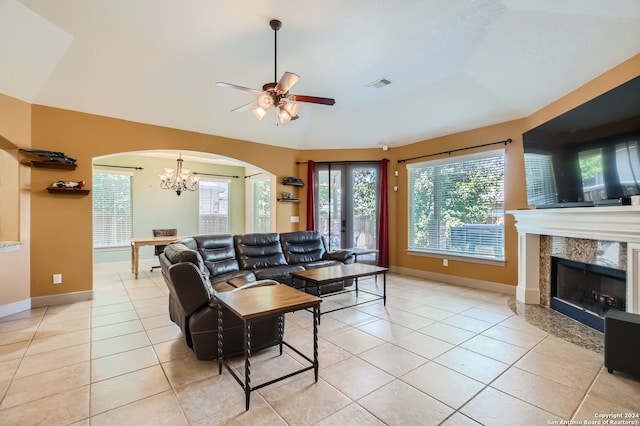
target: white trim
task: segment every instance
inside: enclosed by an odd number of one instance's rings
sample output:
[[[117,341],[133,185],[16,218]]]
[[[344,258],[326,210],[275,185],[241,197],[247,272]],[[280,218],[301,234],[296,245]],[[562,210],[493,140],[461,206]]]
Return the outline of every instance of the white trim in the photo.
[[[436,273],[435,272],[425,271],[402,267],[392,267],[391,272],[409,276],[413,276],[433,281],[459,286],[494,292],[514,296],[516,295],[516,286],[507,284],[492,282],[470,278],[461,277],[452,275]]]
[[[0,318],[11,315],[31,309],[32,305],[31,303],[31,299],[25,299],[20,301],[11,303],[4,305],[0,305]]]
[[[55,295],[51,295],[35,297],[32,298],[31,301],[32,308],[66,304],[89,300],[93,300],[93,290],[85,290],[87,291],[82,291]]]

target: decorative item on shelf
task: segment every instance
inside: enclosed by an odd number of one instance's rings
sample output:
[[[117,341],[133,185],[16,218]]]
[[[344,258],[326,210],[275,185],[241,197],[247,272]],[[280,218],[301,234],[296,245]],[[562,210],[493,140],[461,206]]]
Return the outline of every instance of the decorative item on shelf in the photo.
[[[85,184],[85,182],[84,181],[72,182],[67,182],[60,180],[56,182],[55,182],[50,186],[53,188],[65,189],[74,190],[78,190],[83,188]]]
[[[72,164],[76,164],[76,159],[67,156],[61,152],[50,151],[46,150],[30,149],[20,149],[19,151],[26,154],[33,155],[46,158],[50,162],[55,163]]]
[[[288,199],[292,198],[292,193],[290,192],[282,192],[282,198],[284,199]]]
[[[51,186],[47,187],[47,191],[50,193],[59,194],[73,194],[86,195],[90,193],[90,190],[84,189],[85,183],[84,181],[80,181],[76,182],[70,181],[64,182],[66,181],[58,180],[60,181],[53,182]]]
[[[31,149],[20,149],[19,152],[28,156],[34,156],[39,158],[39,160],[31,160],[26,164],[36,168],[67,170],[75,170],[77,166],[76,159],[67,156],[61,152]]]
[[[299,178],[295,177],[286,177],[284,178],[283,179],[283,185],[298,186],[304,186],[304,185],[303,181]]]
[[[165,168],[163,173],[159,176],[161,181],[160,186],[161,188],[175,191],[179,197],[183,191],[196,191],[199,187],[199,177],[195,176],[189,169],[182,169],[183,160],[180,154],[177,160],[177,165],[175,170],[170,168]]]

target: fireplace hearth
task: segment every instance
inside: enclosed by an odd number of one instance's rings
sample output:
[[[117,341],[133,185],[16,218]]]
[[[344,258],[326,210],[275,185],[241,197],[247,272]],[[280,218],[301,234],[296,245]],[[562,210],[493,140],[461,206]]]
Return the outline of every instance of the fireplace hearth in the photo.
[[[604,331],[604,315],[610,308],[622,311],[626,311],[626,272],[623,270],[551,256],[551,299],[550,304],[551,308],[602,332]]]

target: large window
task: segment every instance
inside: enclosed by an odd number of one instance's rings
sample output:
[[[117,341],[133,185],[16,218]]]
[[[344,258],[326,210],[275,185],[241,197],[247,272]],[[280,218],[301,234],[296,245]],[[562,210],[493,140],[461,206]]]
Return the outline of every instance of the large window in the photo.
[[[206,234],[228,233],[230,228],[229,221],[229,190],[230,182],[221,180],[201,180],[199,187],[199,234]]]
[[[496,260],[504,260],[504,150],[483,153],[409,165],[409,249],[415,251],[482,258]]]
[[[125,173],[94,171],[93,176],[93,232],[94,248],[101,248],[129,246],[132,233],[132,219],[131,174]]]

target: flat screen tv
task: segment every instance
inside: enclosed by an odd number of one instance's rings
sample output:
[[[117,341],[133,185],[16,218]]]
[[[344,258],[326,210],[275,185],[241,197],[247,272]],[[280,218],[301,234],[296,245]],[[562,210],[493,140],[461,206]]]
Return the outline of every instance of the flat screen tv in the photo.
[[[628,204],[629,196],[640,195],[640,76],[546,123],[523,134],[525,170],[528,204],[537,208],[578,207],[587,206]]]

